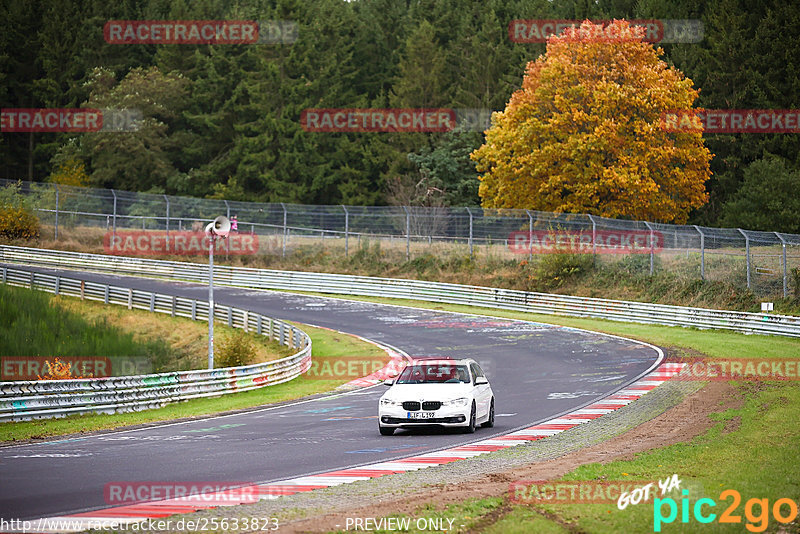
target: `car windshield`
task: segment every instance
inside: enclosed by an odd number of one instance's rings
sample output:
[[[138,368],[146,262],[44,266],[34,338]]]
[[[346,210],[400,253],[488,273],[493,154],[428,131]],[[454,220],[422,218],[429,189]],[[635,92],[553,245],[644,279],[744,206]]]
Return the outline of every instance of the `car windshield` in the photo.
[[[420,364],[412,365],[406,367],[399,376],[396,382],[398,384],[450,383],[470,383],[469,373],[466,365],[435,364],[435,365],[428,364],[418,365]]]

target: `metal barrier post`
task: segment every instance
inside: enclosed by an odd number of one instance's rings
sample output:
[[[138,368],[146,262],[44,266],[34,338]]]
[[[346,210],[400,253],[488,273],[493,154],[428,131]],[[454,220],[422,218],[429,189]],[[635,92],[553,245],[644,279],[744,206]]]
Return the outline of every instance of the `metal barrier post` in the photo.
[[[589,218],[592,224],[592,245],[593,263],[593,267],[596,263],[596,222],[592,215],[588,215]]]
[[[112,188],[111,190],[113,197],[113,222],[112,237],[115,238],[116,236],[116,227],[117,205],[117,196],[114,190]],[[114,242],[113,239],[112,242]]]
[[[700,235],[700,242],[701,264],[701,279],[705,281],[705,273],[704,250],[704,234],[698,225],[693,225]]]
[[[650,223],[645,221],[644,223],[650,231],[650,275],[652,276],[654,272],[654,234],[653,229]]]
[[[469,215],[469,243],[470,257],[473,258],[473,216],[471,211],[469,207],[466,207],[467,211]]]
[[[283,234],[282,253],[282,257],[285,257],[286,250],[287,228],[287,211],[284,203],[282,201],[281,204],[283,211]]]
[[[230,221],[230,209],[229,204],[227,200],[223,200],[226,206],[226,216]],[[225,239],[226,251],[226,260],[228,257],[228,255],[230,251],[229,240]],[[237,219],[238,221],[238,216]]]
[[[166,203],[166,219],[165,223],[166,237],[166,250],[169,251],[170,247],[169,238],[169,234],[170,212],[170,204],[167,195],[163,195]]]
[[[788,297],[788,284],[787,261],[787,246],[786,242],[783,238],[779,233],[775,232],[775,235],[778,237],[782,244],[782,261],[783,283],[783,297],[786,298]]]
[[[349,232],[349,213],[345,205],[341,205],[345,213],[345,256],[348,257]]]
[[[403,205],[403,208],[406,214],[406,238],[407,243],[406,252],[406,257],[407,261],[410,260],[410,213],[407,207]]]
[[[532,245],[533,231],[533,217],[530,212],[527,208],[525,211],[528,216],[529,220],[529,233],[528,237],[529,257],[528,261],[531,262],[532,260],[533,249]]]
[[[745,232],[741,229],[737,228],[738,231],[745,237],[746,243],[746,258],[747,288],[751,290],[751,269],[750,246],[750,242],[749,238]]]
[[[55,198],[55,224],[54,222],[55,233],[54,240],[58,240],[59,205],[59,191],[58,184],[54,184],[56,193]]]

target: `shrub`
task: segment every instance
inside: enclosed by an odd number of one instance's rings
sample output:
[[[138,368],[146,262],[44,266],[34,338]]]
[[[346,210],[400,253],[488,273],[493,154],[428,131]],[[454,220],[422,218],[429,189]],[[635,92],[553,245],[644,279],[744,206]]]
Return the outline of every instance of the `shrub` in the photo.
[[[40,234],[39,221],[26,197],[21,194],[21,182],[0,189],[0,236],[9,239],[27,239],[38,238]]]
[[[10,239],[31,239],[40,237],[40,227],[38,218],[30,211],[20,206],[12,206],[6,205],[0,207],[0,236]]]
[[[593,268],[593,258],[591,254],[584,254],[565,252],[557,252],[543,255],[536,268],[536,277],[548,287],[560,287],[567,280],[584,274]]]
[[[256,348],[253,340],[250,335],[242,330],[237,330],[236,332],[224,338],[220,345],[215,357],[215,367],[233,367],[247,365],[254,361],[256,353]]]

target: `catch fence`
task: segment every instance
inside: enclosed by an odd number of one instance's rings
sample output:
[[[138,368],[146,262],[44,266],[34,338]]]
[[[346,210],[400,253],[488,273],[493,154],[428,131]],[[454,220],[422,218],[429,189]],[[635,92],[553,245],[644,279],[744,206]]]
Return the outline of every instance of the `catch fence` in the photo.
[[[325,247],[348,256],[378,242],[383,253],[407,261],[424,254],[481,256],[532,261],[541,254],[569,250],[593,255],[596,263],[624,262],[626,268],[652,273],[664,269],[707,280],[724,280],[750,289],[758,296],[788,297],[800,282],[800,235],[796,234],[622,220],[579,214],[559,214],[529,210],[444,207],[312,205],[229,201],[66,186],[47,183],[18,182],[37,212],[46,232],[57,241],[91,231],[115,234],[122,230],[170,232],[201,229],[218,214],[237,219],[239,232],[258,235],[259,253],[285,256],[296,249]],[[0,186],[18,183],[0,179]]]

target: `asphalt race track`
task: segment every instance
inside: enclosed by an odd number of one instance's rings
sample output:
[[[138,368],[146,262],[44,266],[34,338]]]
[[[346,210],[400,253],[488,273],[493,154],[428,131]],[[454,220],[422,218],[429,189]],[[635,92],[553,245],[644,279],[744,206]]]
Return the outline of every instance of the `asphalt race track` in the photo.
[[[377,399],[385,390],[382,385],[358,391],[225,416],[180,423],[167,423],[144,429],[104,433],[37,444],[0,447],[0,518],[26,519],[69,514],[111,506],[104,499],[104,487],[108,482],[138,481],[262,483],[416,455],[487,438],[534,424],[589,404],[633,382],[657,363],[660,355],[654,348],[629,340],[544,324],[284,293],[215,287],[215,301],[281,318],[352,333],[393,347],[410,355],[473,357],[481,363],[495,391],[497,416],[495,429],[478,429],[474,435],[446,431],[397,431],[393,437],[380,437],[377,426]],[[63,271],[64,276],[200,299],[207,298],[207,286],[156,281],[139,278]],[[41,273],[56,271],[30,268]]]

